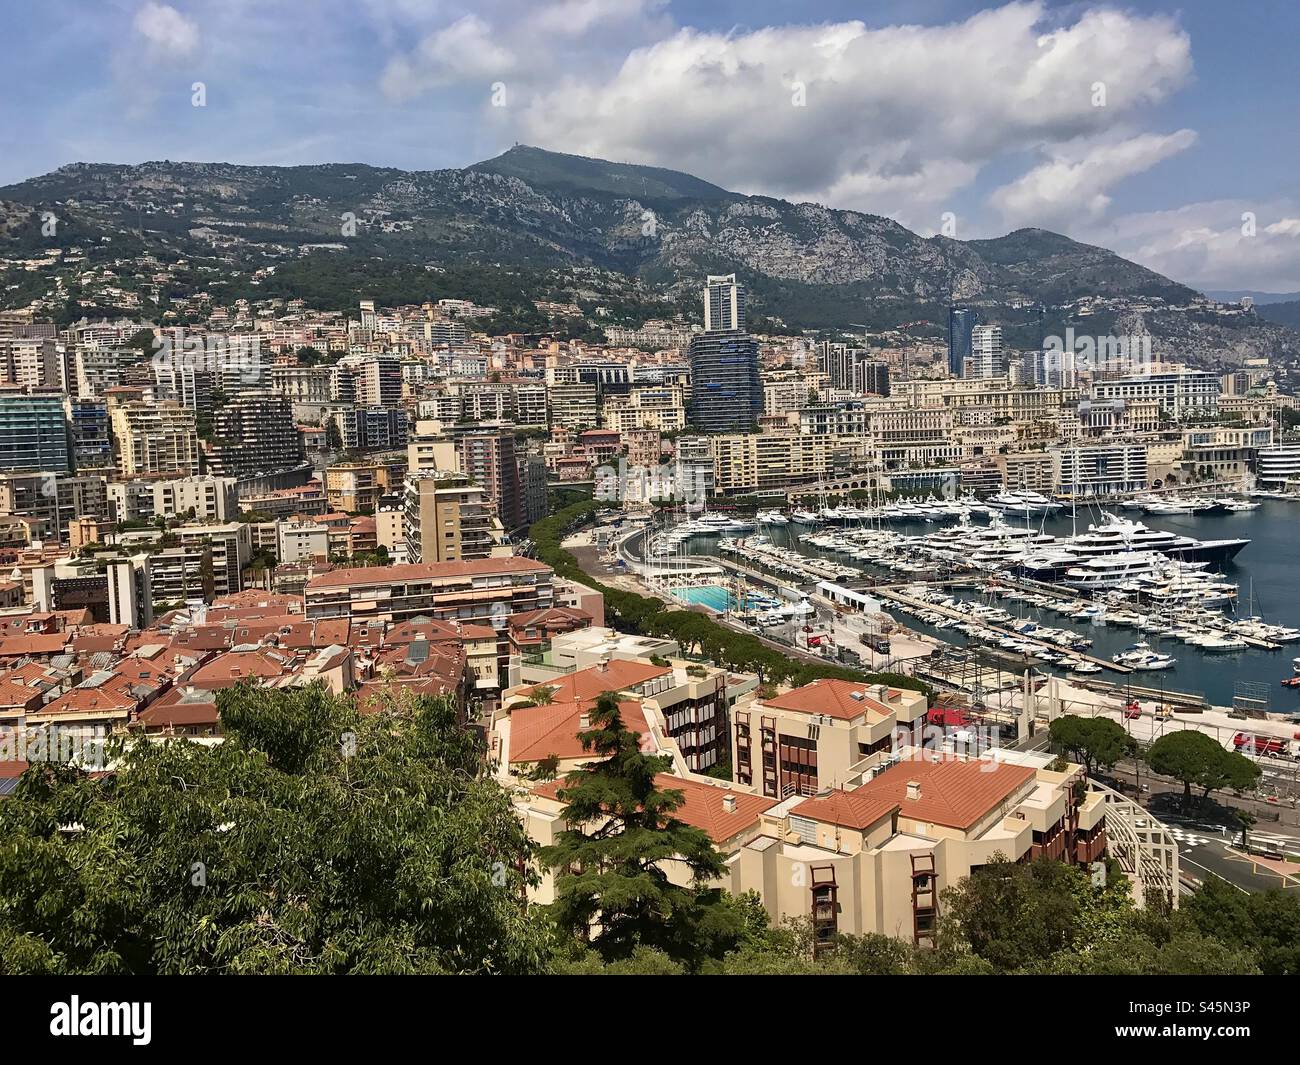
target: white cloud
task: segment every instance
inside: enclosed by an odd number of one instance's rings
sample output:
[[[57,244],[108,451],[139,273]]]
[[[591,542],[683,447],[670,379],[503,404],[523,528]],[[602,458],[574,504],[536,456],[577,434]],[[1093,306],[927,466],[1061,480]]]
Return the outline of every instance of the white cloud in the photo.
[[[1129,258],[1163,274],[1202,289],[1253,289],[1278,292],[1300,291],[1300,204],[1293,201],[1255,202],[1235,199],[1191,203],[1175,209],[1122,215],[1080,236],[1108,247]]]
[[[452,84],[490,81],[505,77],[516,68],[516,56],[493,27],[476,15],[466,15],[451,24],[424,37],[411,56],[398,56],[390,61],[381,78],[382,89],[391,98],[403,101],[431,88]]]
[[[1185,129],[1169,134],[1142,134],[1121,140],[1062,145],[1053,151],[1049,160],[1035,167],[1016,180],[995,190],[988,198],[1010,228],[1029,226],[1069,229],[1081,222],[1095,221],[1105,215],[1112,201],[1107,192],[1115,185],[1191,147],[1197,140],[1195,131]]]
[[[181,14],[177,9],[168,5],[150,1],[138,10],[133,21],[134,28],[148,43],[150,52],[155,56],[174,60],[187,58],[193,55],[199,47],[200,35],[197,23]]]
[[[947,26],[869,29],[860,22],[778,27],[728,34],[683,29],[653,44],[633,49],[615,72],[575,70],[539,88],[516,119],[520,137],[553,148],[609,158],[678,167],[740,191],[759,191],[882,213],[925,214],[972,179],[987,162],[1007,153],[1106,133],[1186,82],[1192,69],[1187,36],[1169,19],[1104,11],[1085,13],[1067,25],[1044,28],[1048,15],[1042,2],[1013,3]],[[1106,82],[1107,107],[1093,107],[1093,84]],[[803,84],[806,106],[792,106],[797,82]]]

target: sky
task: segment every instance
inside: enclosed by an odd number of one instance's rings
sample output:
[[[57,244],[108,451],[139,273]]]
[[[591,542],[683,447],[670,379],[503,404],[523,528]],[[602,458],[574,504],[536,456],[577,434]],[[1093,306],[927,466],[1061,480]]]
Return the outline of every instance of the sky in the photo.
[[[734,190],[887,215],[920,232],[976,239],[1035,225],[1104,246],[1198,289],[1300,291],[1299,82],[1294,55],[1300,20],[1297,0],[1139,2],[1122,6],[1030,0],[993,4],[945,0],[803,0],[110,0],[0,0],[7,59],[0,67],[0,184],[20,181],[75,161],[131,163],[159,159],[275,164],[358,162],[420,170],[462,166],[500,153],[515,143],[682,170]]]

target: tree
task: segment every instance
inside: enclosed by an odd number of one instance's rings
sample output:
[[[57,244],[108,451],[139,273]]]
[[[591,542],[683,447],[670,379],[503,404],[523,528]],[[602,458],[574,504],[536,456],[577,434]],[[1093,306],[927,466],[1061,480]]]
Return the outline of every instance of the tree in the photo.
[[[0,973],[530,973],[544,971],[550,960],[550,930],[522,905],[523,873],[532,849],[504,791],[481,771],[481,743],[458,723],[456,707],[449,700],[414,700],[362,717],[350,698],[333,696],[321,686],[273,691],[244,685],[217,693],[226,741],[213,747],[180,740],[136,743],[124,751],[114,773],[95,778],[62,764],[32,764],[0,809]]]
[[[1136,744],[1118,723],[1107,718],[1096,717],[1088,718],[1075,715],[1065,715],[1051,722],[1049,728],[1052,744],[1063,748],[1082,761],[1089,776],[1093,776],[1098,768],[1111,769],[1121,758],[1136,751]]]
[[[630,958],[639,946],[652,948],[692,968],[708,957],[720,957],[737,942],[743,926],[738,914],[708,882],[721,878],[726,867],[706,833],[672,816],[685,800],[682,792],[658,787],[656,775],[670,770],[671,758],[641,753],[638,734],[623,725],[617,698],[608,692],[597,699],[590,712],[591,728],[579,734],[584,747],[598,758],[568,775],[557,795],[565,804],[562,816],[567,826],[553,844],[538,851],[542,865],[557,872],[556,899],[551,908],[556,926],[591,944],[606,962]],[[670,872],[684,869],[690,878],[687,886],[671,882]]]
[[[1191,805],[1193,785],[1202,788],[1202,801],[1214,791],[1229,788],[1238,791],[1251,787],[1260,776],[1260,768],[1248,758],[1235,752],[1229,752],[1207,734],[1190,729],[1165,735],[1152,744],[1145,758],[1153,772],[1178,779],[1184,786],[1184,806]]]

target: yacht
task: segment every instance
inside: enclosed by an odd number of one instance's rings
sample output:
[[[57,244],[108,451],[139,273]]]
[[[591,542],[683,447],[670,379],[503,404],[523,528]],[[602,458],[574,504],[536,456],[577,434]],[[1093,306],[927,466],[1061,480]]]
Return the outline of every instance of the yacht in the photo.
[[[1087,532],[1064,539],[1061,546],[1070,551],[1085,557],[1107,554],[1120,550],[1158,551],[1163,554],[1187,560],[1225,562],[1231,559],[1251,542],[1247,539],[1226,539],[1202,541],[1187,536],[1151,528],[1143,523],[1127,519],[1111,514],[1104,514],[1099,524],[1090,525]]]
[[[1062,505],[1036,492],[1026,490],[1002,492],[989,497],[985,502],[988,507],[1005,512],[1040,515],[1051,513],[1061,509]]]
[[[1124,665],[1136,670],[1147,671],[1154,671],[1172,668],[1175,663],[1176,659],[1155,651],[1146,642],[1139,642],[1127,649],[1112,656],[1112,660],[1117,664]]]
[[[1077,566],[1070,567],[1062,578],[1062,583],[1085,591],[1116,588],[1137,578],[1157,573],[1165,560],[1159,553],[1148,551],[1123,551],[1115,554],[1086,559]]]
[[[817,524],[819,520],[817,514],[806,510],[798,509],[792,511],[791,517],[794,522],[802,524]]]
[[[779,511],[773,510],[771,511],[761,511],[756,515],[758,523],[763,524],[785,525],[789,523],[789,519]]]

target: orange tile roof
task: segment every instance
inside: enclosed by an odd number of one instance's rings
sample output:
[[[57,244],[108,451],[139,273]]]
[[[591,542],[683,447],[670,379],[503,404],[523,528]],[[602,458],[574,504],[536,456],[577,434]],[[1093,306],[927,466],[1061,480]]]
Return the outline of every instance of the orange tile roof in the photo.
[[[849,792],[837,789],[825,796],[810,798],[790,810],[792,814],[825,823],[860,830],[864,830],[889,815],[898,808],[898,804],[883,796],[861,794],[863,788]]]
[[[773,698],[761,700],[766,706],[789,711],[823,715],[842,720],[852,720],[866,714],[882,717],[893,713],[892,709],[867,694],[868,685],[864,682],[822,678]]]
[[[577,733],[582,732],[580,717],[591,709],[589,703],[561,702],[537,706],[518,707],[510,713],[509,760],[511,764],[537,762],[553,754],[564,761],[596,755],[584,749]],[[643,741],[649,739],[649,728],[640,704],[628,699],[619,703],[622,722],[629,729],[642,735]]]
[[[547,688],[552,689],[552,701],[593,700],[604,693],[623,691],[652,679],[672,672],[671,666],[659,666],[652,663],[618,659],[612,659],[605,663],[575,672],[553,682],[545,682],[526,688],[522,694],[528,695]]]
[[[1019,789],[1036,777],[1031,767],[981,760],[964,761],[947,758],[937,762],[918,760],[899,763],[857,789],[857,793],[899,805],[902,816],[915,820],[966,830],[985,817]],[[912,781],[920,784],[920,798],[907,799],[907,784]]]

